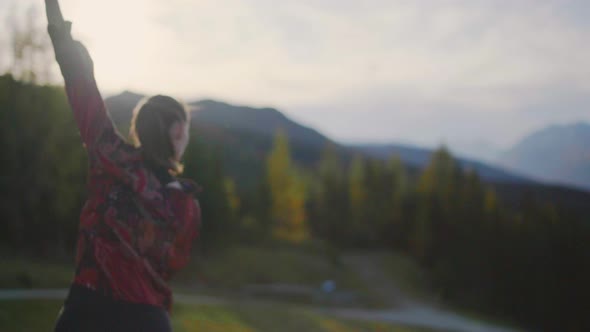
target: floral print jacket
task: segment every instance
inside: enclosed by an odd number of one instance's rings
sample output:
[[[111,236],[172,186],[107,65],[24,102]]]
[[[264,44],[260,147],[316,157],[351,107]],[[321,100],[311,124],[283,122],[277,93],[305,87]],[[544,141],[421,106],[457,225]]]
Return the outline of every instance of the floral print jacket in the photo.
[[[84,206],[81,214],[76,255],[76,270],[73,283],[96,291],[117,300],[159,306],[170,311],[172,303],[172,293],[167,283],[174,273],[187,264],[192,243],[197,235],[201,217],[198,202],[194,197],[199,187],[190,180],[171,178],[175,185],[171,186],[159,176],[157,171],[146,164],[139,149],[126,143],[117,132],[109,116],[95,81],[92,61],[85,47],[71,37],[71,22],[58,26],[50,24],[48,29],[65,83],[66,92],[89,159],[88,199]]]

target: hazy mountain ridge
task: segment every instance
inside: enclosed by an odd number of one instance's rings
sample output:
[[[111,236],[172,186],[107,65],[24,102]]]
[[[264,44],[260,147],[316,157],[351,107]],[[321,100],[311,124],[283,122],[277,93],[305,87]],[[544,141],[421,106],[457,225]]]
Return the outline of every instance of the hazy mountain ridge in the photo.
[[[192,125],[200,125],[204,124],[215,125],[221,128],[232,130],[247,131],[264,135],[273,136],[280,127],[290,139],[299,143],[315,145],[333,142],[316,130],[304,126],[293,121],[279,111],[273,108],[256,108],[232,105],[227,103],[207,99],[188,103],[191,110],[191,119]],[[106,98],[105,102],[109,110],[114,123],[126,134],[132,117],[133,110],[139,101],[146,96],[126,91],[120,94]]]
[[[316,130],[300,125],[275,108],[258,108],[239,106],[212,100],[200,100],[188,104],[192,110],[192,125],[208,143],[224,146],[229,146],[231,150],[240,154],[240,160],[259,160],[248,168],[252,170],[262,165],[266,153],[272,147],[272,139],[277,129],[282,128],[290,139],[295,161],[310,166],[318,162],[325,146],[330,143],[335,145],[342,159],[349,160],[355,153],[381,159],[386,159],[398,154],[410,169],[418,169],[424,167],[428,162],[433,149],[419,147],[403,144],[362,144],[342,145],[334,142]],[[464,169],[475,169],[484,180],[495,182],[505,182],[518,184],[535,183],[533,178],[587,188],[584,184],[590,184],[590,149],[583,142],[590,142],[590,125],[578,124],[573,126],[554,126],[530,135],[508,152],[502,154],[501,167],[468,158],[457,158]],[[134,107],[145,96],[128,91],[106,99],[106,103],[111,112],[111,116],[122,132],[126,134]],[[576,175],[575,179],[548,176],[547,174],[560,174],[564,173]],[[226,156],[225,160],[230,160],[230,164],[239,162],[235,156]],[[231,168],[238,169],[239,165],[227,165]],[[545,156],[560,156],[552,159]]]
[[[319,144],[324,145],[331,141],[326,137],[317,131],[295,122],[274,108],[256,108],[232,105],[222,102],[211,100],[204,100],[190,103],[193,108],[192,117],[193,122],[204,122],[218,125],[224,128],[250,131],[265,135],[274,136],[279,128],[292,140],[305,144],[310,144],[315,145]]]
[[[556,183],[560,183],[590,190],[590,124],[583,122],[569,125],[555,125],[539,130],[524,138],[512,148],[501,155],[498,159],[498,163],[508,169],[528,174],[540,180]]]
[[[434,151],[433,149],[396,144],[361,144],[350,146],[373,157],[381,159],[387,159],[394,155],[398,155],[405,162],[413,166],[421,168],[425,167],[428,163]],[[455,157],[463,169],[471,169],[476,170],[481,177],[489,181],[524,183],[532,183],[533,181],[524,176],[517,175],[497,167],[491,166],[482,162],[464,158]]]
[[[139,101],[146,96],[128,91],[125,91],[118,95],[106,98],[105,103],[109,111],[112,120],[118,127],[121,133],[125,136],[127,136],[129,127],[133,113],[133,111]]]
[[[301,163],[309,165],[318,161],[325,146],[330,143],[336,146],[341,156],[345,161],[351,158],[355,153],[387,160],[392,154],[398,154],[405,163],[412,168],[422,168],[428,163],[432,150],[405,145],[396,144],[386,145],[341,145],[334,142],[316,130],[303,126],[292,120],[276,109],[272,108],[255,108],[243,106],[237,106],[213,100],[202,100],[187,104],[192,108],[192,126],[200,129],[196,132],[210,143],[228,145],[244,144],[244,148],[241,154],[248,154],[252,157],[260,158],[264,151],[270,150],[272,139],[279,128],[283,130],[290,140],[295,160]],[[123,132],[126,132],[133,108],[144,96],[127,91],[122,94],[107,98],[106,102],[111,112],[113,120]],[[526,179],[492,167],[480,162],[461,159],[461,164],[466,168],[474,168],[485,180],[522,182]],[[243,140],[246,136],[251,140],[258,141],[256,147]],[[264,137],[256,138],[256,134]]]

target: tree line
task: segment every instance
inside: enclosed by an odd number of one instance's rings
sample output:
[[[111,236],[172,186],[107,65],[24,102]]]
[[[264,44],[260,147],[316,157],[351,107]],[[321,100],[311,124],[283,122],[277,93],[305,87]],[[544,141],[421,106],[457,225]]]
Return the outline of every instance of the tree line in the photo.
[[[417,174],[408,171],[397,156],[386,162],[358,156],[346,167],[329,145],[317,167],[306,172],[298,169],[288,158],[286,137],[279,133],[267,164],[267,183],[272,228],[283,228],[287,234],[306,234],[309,238],[321,240],[345,250],[355,248],[395,250],[413,257],[428,273],[432,289],[446,301],[460,306],[510,319],[526,327],[544,330],[582,331],[590,328],[590,318],[587,314],[587,304],[590,298],[590,212],[581,214],[536,197],[534,192],[525,192],[516,206],[505,204],[492,187],[482,182],[475,171],[462,169],[459,164],[444,147],[435,152],[426,168]],[[302,240],[299,236],[291,236],[286,241]]]

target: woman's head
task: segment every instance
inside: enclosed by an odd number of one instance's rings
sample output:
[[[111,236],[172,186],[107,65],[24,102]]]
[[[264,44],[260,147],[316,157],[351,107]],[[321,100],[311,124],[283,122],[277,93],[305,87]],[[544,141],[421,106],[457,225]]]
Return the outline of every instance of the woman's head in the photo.
[[[167,96],[157,95],[143,100],[137,105],[134,111],[130,132],[131,139],[136,146],[141,147],[145,158],[159,166],[163,166],[176,173],[180,173],[182,169],[180,162],[182,156],[188,143],[189,137],[189,116],[184,106],[173,98]]]

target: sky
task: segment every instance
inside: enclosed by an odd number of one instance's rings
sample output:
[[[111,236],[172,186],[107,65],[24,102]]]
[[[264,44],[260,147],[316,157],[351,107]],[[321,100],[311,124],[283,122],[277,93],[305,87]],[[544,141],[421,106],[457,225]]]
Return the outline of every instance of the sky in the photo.
[[[429,146],[446,143],[459,149],[479,151],[508,147],[530,132],[552,124],[564,124],[590,120],[590,1],[582,0],[223,0],[61,0],[64,16],[74,22],[74,35],[86,44],[94,58],[97,81],[105,96],[127,90],[148,94],[165,93],[188,100],[211,98],[238,104],[276,107],[295,120],[311,126],[334,139],[345,142],[403,142]],[[0,10],[7,14],[15,0],[0,0]],[[42,1],[17,0],[22,4]]]

